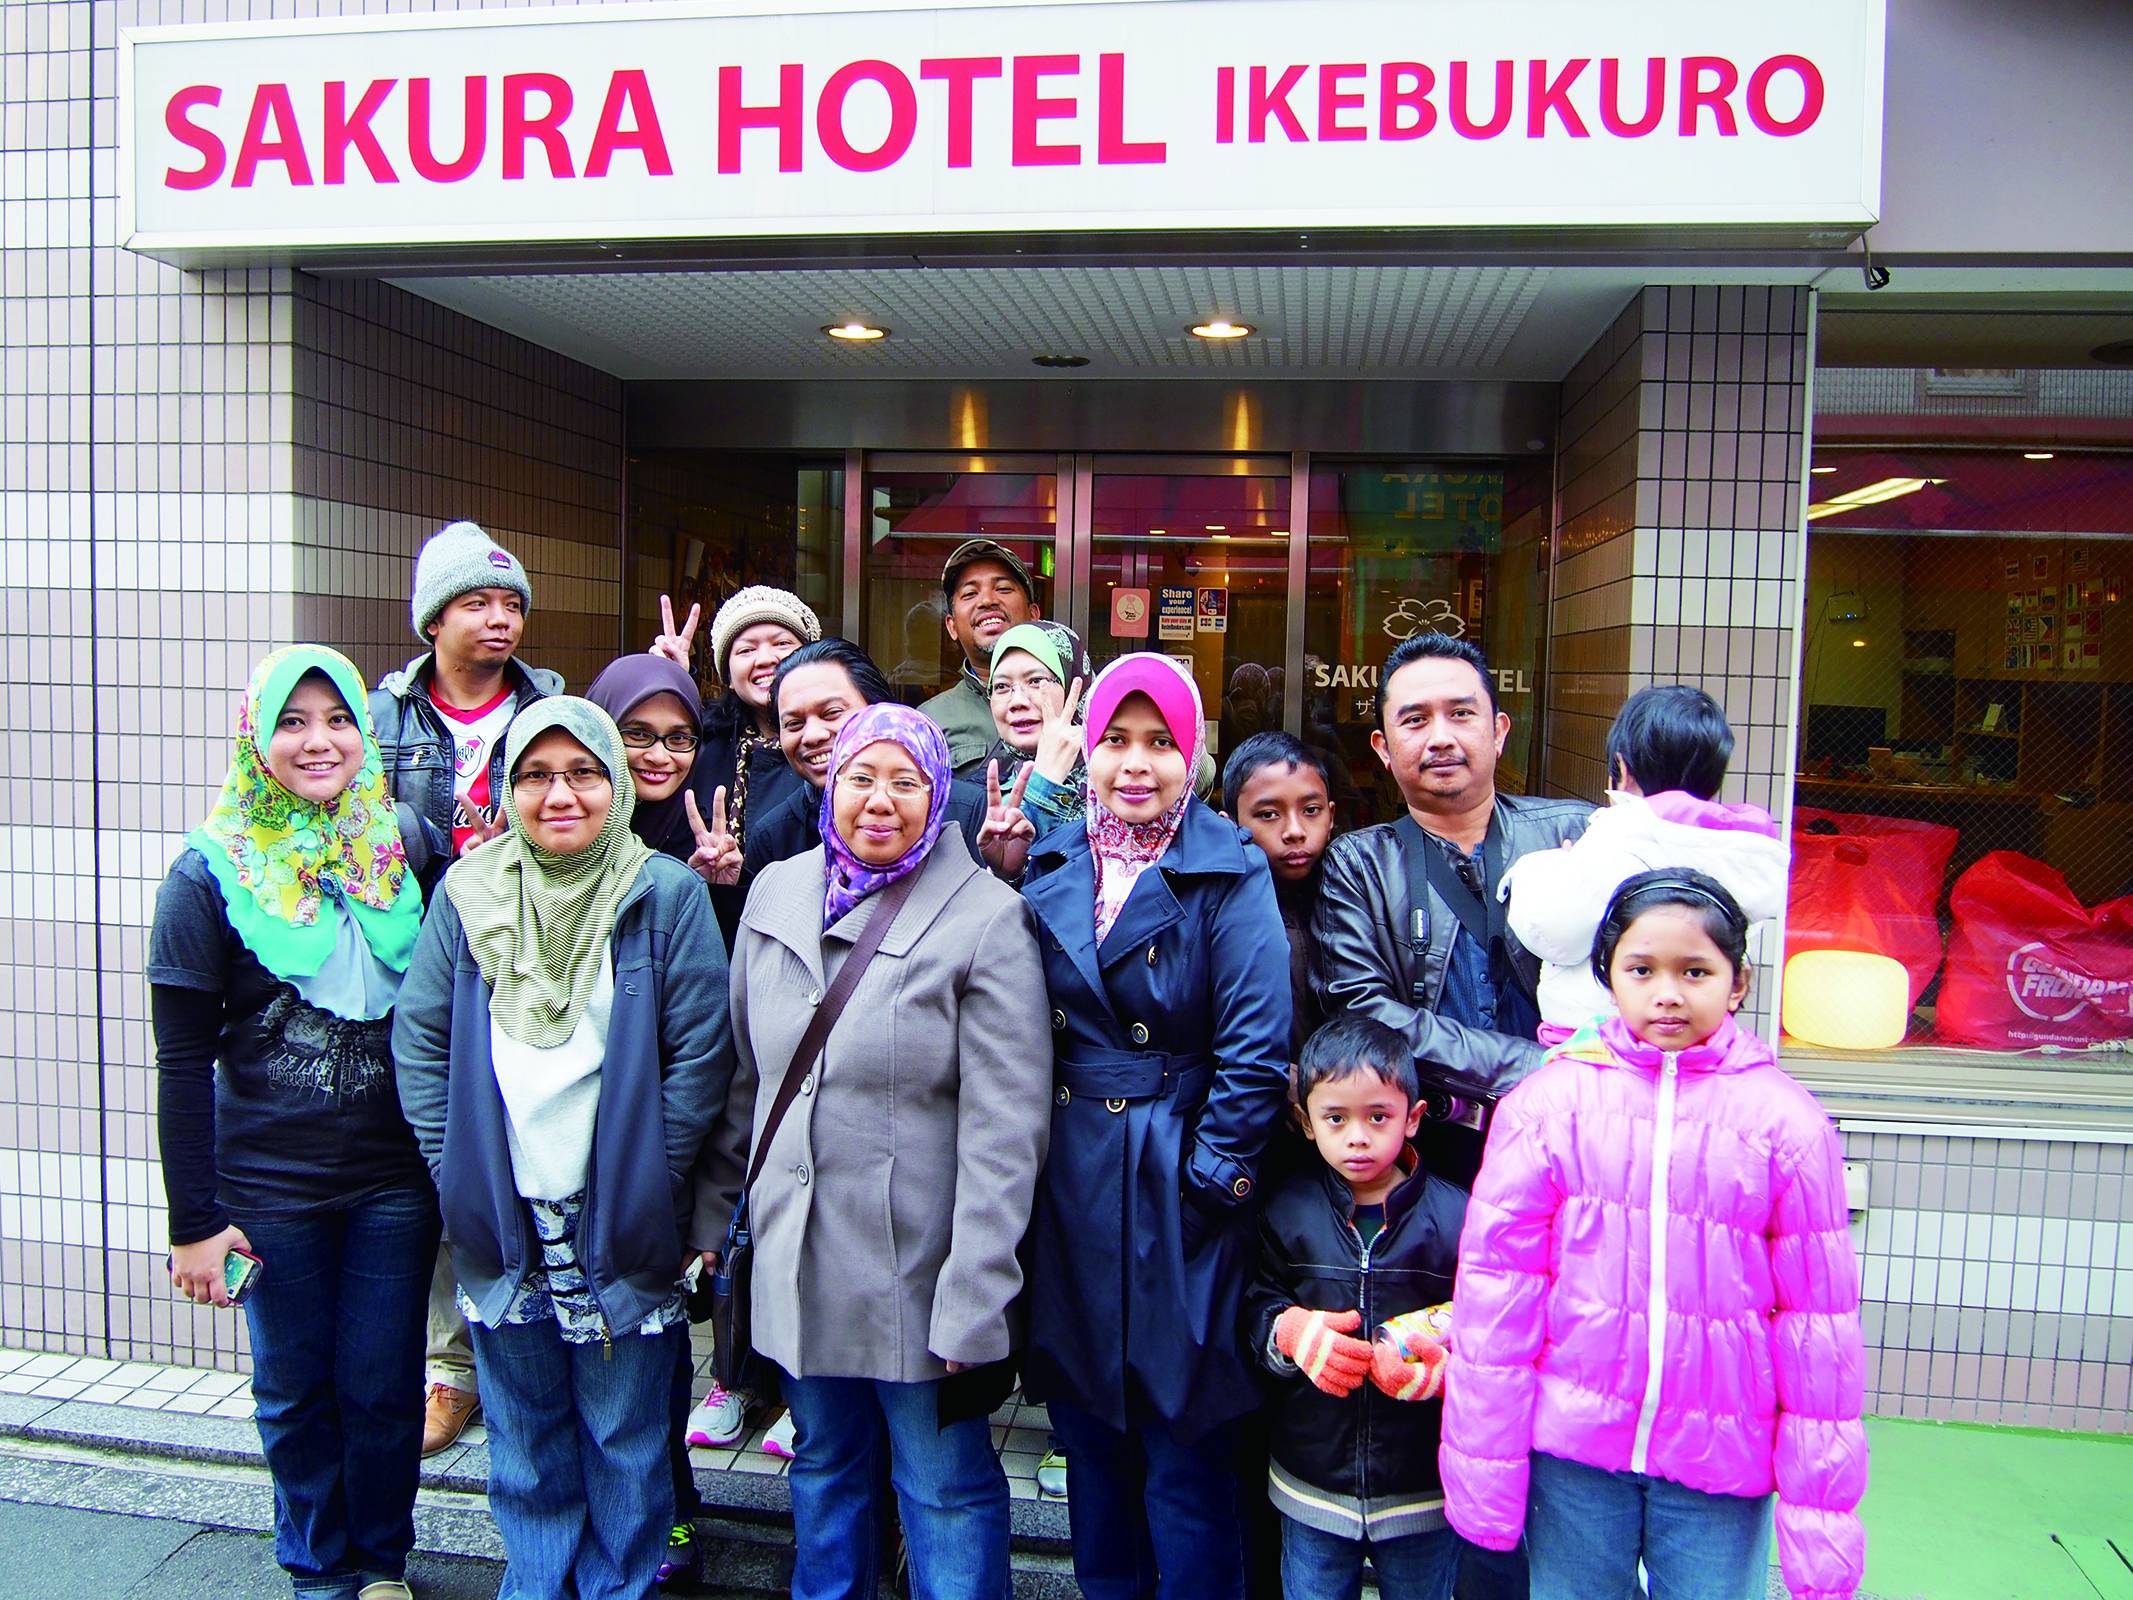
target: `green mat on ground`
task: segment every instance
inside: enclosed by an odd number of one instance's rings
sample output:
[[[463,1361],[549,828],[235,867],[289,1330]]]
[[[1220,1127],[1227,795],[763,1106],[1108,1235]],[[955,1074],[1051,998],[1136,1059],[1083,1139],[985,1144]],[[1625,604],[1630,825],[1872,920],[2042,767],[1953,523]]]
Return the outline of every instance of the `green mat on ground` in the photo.
[[[1870,1418],[1871,1470],[1864,1515],[1868,1536],[1866,1588],[1895,1600],[2133,1600],[2133,1576],[2119,1552],[2133,1553],[2133,1436],[2062,1434]]]

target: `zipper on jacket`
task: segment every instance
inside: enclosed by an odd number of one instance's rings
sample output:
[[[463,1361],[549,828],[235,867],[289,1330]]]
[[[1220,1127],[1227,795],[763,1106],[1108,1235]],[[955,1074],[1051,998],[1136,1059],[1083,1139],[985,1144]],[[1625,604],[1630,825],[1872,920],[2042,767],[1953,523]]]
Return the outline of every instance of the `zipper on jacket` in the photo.
[[[1679,1056],[1667,1052],[1662,1059],[1652,1146],[1649,1210],[1650,1228],[1647,1349],[1648,1375],[1636,1426],[1629,1470],[1640,1475],[1647,1471],[1648,1454],[1660,1398],[1668,1305],[1667,1288],[1669,1220],[1669,1188]]]

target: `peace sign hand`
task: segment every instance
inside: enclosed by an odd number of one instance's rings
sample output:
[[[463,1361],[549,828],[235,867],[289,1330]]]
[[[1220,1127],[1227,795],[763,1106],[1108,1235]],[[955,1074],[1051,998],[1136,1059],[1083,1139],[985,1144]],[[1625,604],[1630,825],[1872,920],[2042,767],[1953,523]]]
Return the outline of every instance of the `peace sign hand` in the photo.
[[[1011,882],[1020,878],[1036,835],[1035,825],[1022,810],[1023,799],[1033,765],[1024,764],[1010,792],[1003,800],[997,758],[986,764],[987,810],[978,838],[979,853],[996,876]]]
[[[647,653],[663,656],[686,670],[690,670],[694,636],[700,621],[702,606],[692,603],[685,623],[677,630],[672,602],[667,595],[661,594],[660,601],[663,629],[650,646]]]
[[[485,817],[479,808],[468,804],[463,806],[463,815],[469,819],[471,831],[458,850],[458,856],[463,857],[471,854],[482,845],[504,834],[508,828],[508,821],[499,807],[493,820]]]
[[[706,826],[692,791],[685,791],[685,811],[695,839],[696,849],[686,864],[709,884],[725,886],[736,884],[741,876],[744,858],[741,846],[729,831],[726,806],[728,790],[721,785],[714,790],[711,825]]]
[[[1056,784],[1065,785],[1085,754],[1083,730],[1073,721],[1081,703],[1084,687],[1082,679],[1077,676],[1071,683],[1056,714],[1047,716],[1031,765]]]

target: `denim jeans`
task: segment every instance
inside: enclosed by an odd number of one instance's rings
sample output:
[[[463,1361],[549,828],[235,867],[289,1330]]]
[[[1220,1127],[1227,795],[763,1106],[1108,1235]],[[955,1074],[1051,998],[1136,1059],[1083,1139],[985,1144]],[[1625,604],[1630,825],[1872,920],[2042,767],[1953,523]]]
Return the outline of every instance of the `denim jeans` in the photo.
[[[439,1228],[436,1198],[427,1188],[385,1190],[338,1209],[239,1223],[266,1266],[244,1305],[251,1341],[256,1419],[275,1490],[275,1553],[297,1593],[351,1600],[364,1583],[401,1578],[414,1537],[412,1510],[418,1479],[423,1421],[421,1378],[424,1305]]]
[[[783,1394],[795,1422],[795,1457],[788,1471],[795,1520],[796,1558],[791,1593],[795,1600],[874,1600],[882,1541],[882,1471],[884,1450],[910,1556],[910,1590],[913,1600],[1005,1600],[1009,1593],[1009,1495],[985,1416],[940,1425],[938,1382],[903,1383],[831,1377],[799,1378],[781,1373]]]
[[[1055,1402],[1049,1407],[1052,1426],[1067,1451],[1070,1539],[1077,1582],[1086,1600],[1241,1600],[1244,1590],[1244,1547],[1231,1430],[1226,1427],[1188,1443],[1180,1440],[1162,1420],[1149,1418],[1120,1431],[1073,1407]]]
[[[1360,1600],[1364,1557],[1368,1553],[1380,1600],[1451,1600],[1453,1581],[1459,1566],[1462,1540],[1449,1527],[1381,1541],[1348,1538],[1316,1529],[1284,1514],[1282,1518],[1282,1569],[1284,1600]]]
[[[673,1521],[672,1484],[667,1447],[676,1340],[686,1341],[686,1328],[616,1336],[610,1344],[568,1344],[552,1318],[526,1324],[471,1328],[490,1446],[489,1502],[508,1555],[498,1600],[640,1600],[651,1593]]]
[[[1602,1470],[1539,1452],[1533,1453],[1527,1528],[1534,1600],[1575,1600],[1586,1595],[1635,1595],[1637,1564],[1644,1564],[1650,1600],[1762,1600],[1768,1588],[1772,1496],[1746,1497],[1700,1492],[1655,1476]]]

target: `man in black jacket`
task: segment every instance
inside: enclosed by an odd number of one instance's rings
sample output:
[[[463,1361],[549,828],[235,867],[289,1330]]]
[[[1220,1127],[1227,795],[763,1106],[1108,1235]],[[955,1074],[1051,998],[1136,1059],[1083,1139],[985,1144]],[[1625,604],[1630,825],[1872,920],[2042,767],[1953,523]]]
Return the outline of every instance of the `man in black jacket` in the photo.
[[[1362,1015],[1386,1024],[1407,1038],[1424,1092],[1484,1103],[1496,1099],[1539,1065],[1537,985],[1540,965],[1509,933],[1498,892],[1505,869],[1527,851],[1558,847],[1581,833],[1594,807],[1583,801],[1504,796],[1495,791],[1495,772],[1511,723],[1495,704],[1493,676],[1481,651],[1469,641],[1426,632],[1395,647],[1379,676],[1380,725],[1371,742],[1407,801],[1407,817],[1336,838],[1326,854],[1314,924],[1313,980],[1326,1016]],[[1523,1556],[1504,1557],[1470,1547],[1459,1579],[1459,1600],[1508,1600],[1526,1593]],[[1421,1155],[1433,1174],[1467,1186],[1480,1163],[1481,1138],[1463,1127],[1424,1128]]]

